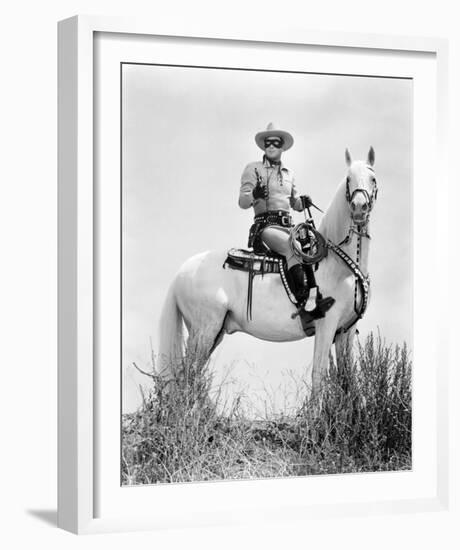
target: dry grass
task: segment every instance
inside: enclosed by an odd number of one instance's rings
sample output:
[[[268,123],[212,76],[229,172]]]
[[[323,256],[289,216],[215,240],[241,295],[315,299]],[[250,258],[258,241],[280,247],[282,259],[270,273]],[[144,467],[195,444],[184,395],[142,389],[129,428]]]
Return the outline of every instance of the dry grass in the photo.
[[[122,482],[129,485],[229,479],[260,478],[411,469],[411,364],[406,347],[391,347],[371,335],[358,350],[354,361],[339,369],[331,357],[329,371],[325,379],[321,400],[310,399],[304,402],[293,416],[274,417],[256,421],[244,417],[237,398],[225,415],[218,413],[220,393],[211,401],[209,397],[212,378],[207,367],[190,351],[181,364],[175,367],[173,380],[167,385],[152,374],[154,388],[136,413],[124,415],[122,420],[123,432]]]

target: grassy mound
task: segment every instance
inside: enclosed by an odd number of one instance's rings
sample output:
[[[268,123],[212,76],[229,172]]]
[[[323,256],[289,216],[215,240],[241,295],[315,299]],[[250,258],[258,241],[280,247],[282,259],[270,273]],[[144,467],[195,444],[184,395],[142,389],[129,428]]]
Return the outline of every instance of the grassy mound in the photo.
[[[255,421],[244,417],[237,399],[228,413],[219,415],[216,400],[209,399],[212,378],[207,367],[190,351],[179,366],[173,369],[173,380],[166,384],[153,373],[153,389],[137,412],[122,416],[122,482],[126,485],[250,478],[260,478],[411,469],[411,364],[406,347],[390,346],[370,334],[363,346],[359,346],[355,359],[338,368],[331,355],[329,370],[324,380],[321,399],[307,399],[293,416],[281,416]]]

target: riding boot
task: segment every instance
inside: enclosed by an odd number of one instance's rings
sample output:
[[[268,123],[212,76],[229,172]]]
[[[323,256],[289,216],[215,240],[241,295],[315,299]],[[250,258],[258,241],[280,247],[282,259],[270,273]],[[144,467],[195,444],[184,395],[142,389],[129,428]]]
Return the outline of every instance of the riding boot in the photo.
[[[312,265],[307,265],[303,267],[305,269],[308,287],[311,289],[315,289],[315,296],[310,296],[314,301],[311,305],[307,303],[306,310],[313,315],[315,319],[320,318],[324,318],[326,313],[335,302],[334,298],[328,297],[324,298],[317,287],[314,273]],[[310,310],[308,306],[313,307],[314,304],[315,308]]]
[[[313,319],[317,319],[324,318],[328,310],[334,305],[335,301],[334,297],[329,297],[323,298],[320,292],[318,290],[316,297],[316,305],[314,309],[306,312],[311,315]]]
[[[323,318],[325,317],[327,312],[335,303],[335,299],[331,297],[322,298],[321,294],[318,291],[316,301],[316,306],[311,310],[305,310],[304,308],[300,308],[297,313],[300,317],[302,321],[302,325],[307,335],[311,335],[308,333],[309,325],[312,321]]]
[[[317,290],[315,300],[315,307],[311,310],[306,310],[302,308],[299,312],[304,323],[307,323],[317,319],[324,318],[327,312],[335,302],[335,298],[329,297],[323,298],[320,292]],[[296,264],[289,269],[289,273],[294,283],[294,293],[298,302],[301,303],[309,299],[310,290],[307,283],[307,276],[302,265]],[[314,277],[313,272],[310,274]]]
[[[305,265],[303,266],[306,276],[307,284],[309,288],[313,288],[317,286],[316,283],[315,276],[313,271],[313,267],[310,265]]]
[[[309,289],[307,283],[306,276],[302,265],[296,264],[289,269],[289,274],[293,282],[293,291],[297,300],[299,303],[303,302],[307,300],[309,295]]]
[[[312,311],[316,306],[319,297],[317,291],[317,286],[313,269],[311,265],[302,265],[305,272],[306,278],[307,286],[309,290],[309,295],[307,303],[305,305],[305,310]]]

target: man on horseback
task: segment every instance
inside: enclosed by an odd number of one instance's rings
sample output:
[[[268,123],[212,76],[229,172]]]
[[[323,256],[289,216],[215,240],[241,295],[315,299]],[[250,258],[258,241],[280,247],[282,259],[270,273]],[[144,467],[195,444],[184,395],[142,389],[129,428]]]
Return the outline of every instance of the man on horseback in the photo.
[[[277,129],[270,123],[265,131],[258,132],[255,137],[256,145],[265,152],[262,161],[251,162],[245,168],[242,175],[239,199],[239,206],[244,209],[253,207],[255,215],[249,238],[248,246],[253,247],[255,252],[265,252],[269,249],[285,257],[295,296],[299,304],[306,304],[306,313],[303,309],[303,318],[307,313],[310,320],[322,318],[331,306],[331,298],[318,297],[314,273],[311,265],[303,265],[296,256],[289,242],[290,229],[293,225],[290,210],[302,211],[313,205],[309,195],[299,195],[295,185],[292,171],[281,162],[282,153],[292,147],[294,140],[290,133]]]

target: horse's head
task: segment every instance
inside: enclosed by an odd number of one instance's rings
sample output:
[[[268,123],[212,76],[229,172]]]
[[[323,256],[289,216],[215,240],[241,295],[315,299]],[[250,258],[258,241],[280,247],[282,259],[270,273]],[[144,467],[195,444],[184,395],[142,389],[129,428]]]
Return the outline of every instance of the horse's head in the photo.
[[[353,161],[348,149],[346,149],[345,156],[348,169],[346,181],[346,200],[350,210],[350,214],[353,221],[356,225],[366,224],[377,197],[378,188],[373,167],[375,160],[375,154],[374,150],[371,146],[368,153],[367,161]]]

